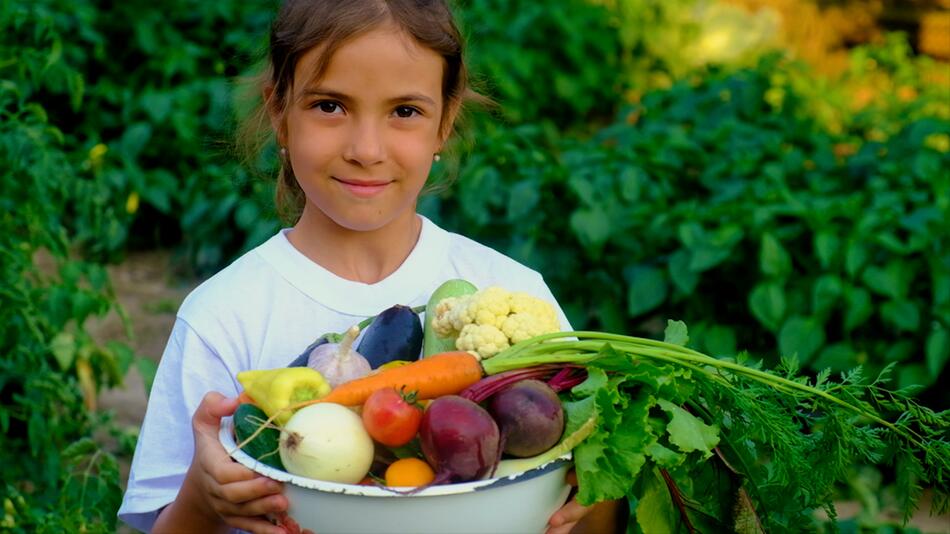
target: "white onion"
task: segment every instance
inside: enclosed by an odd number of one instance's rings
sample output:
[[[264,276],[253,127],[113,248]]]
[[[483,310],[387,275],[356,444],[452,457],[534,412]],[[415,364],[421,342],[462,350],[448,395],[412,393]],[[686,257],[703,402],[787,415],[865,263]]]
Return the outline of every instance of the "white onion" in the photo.
[[[374,443],[364,428],[360,417],[347,407],[333,403],[319,403],[302,408],[293,415],[280,433],[279,452],[282,463],[289,473],[319,480],[352,484],[359,483],[368,473],[374,458]]]
[[[332,388],[351,380],[365,376],[371,372],[371,366],[367,359],[351,347],[360,331],[358,326],[353,326],[346,333],[340,343],[326,343],[313,349],[308,358],[307,366],[319,372],[327,381]]]

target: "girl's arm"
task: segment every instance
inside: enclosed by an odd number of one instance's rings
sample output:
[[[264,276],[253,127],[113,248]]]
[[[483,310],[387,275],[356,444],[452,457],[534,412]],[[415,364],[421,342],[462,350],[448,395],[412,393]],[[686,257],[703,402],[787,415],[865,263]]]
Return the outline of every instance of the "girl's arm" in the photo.
[[[257,474],[232,460],[218,440],[221,418],[233,414],[238,404],[237,399],[229,399],[213,391],[204,397],[192,420],[195,445],[194,457],[176,499],[161,511],[153,528],[153,533],[176,532],[214,533],[227,531],[232,527],[256,533],[283,534],[284,530],[270,523],[264,515],[285,512],[289,503],[281,493],[282,484]]]

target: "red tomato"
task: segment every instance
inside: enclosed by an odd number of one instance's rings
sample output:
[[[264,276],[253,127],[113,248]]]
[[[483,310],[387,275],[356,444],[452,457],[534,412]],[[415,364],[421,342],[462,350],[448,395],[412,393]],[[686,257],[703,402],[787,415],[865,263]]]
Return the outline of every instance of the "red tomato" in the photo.
[[[371,437],[380,443],[389,446],[399,446],[404,445],[414,438],[417,433],[422,419],[422,411],[415,403],[412,394],[404,395],[392,388],[384,388],[374,392],[363,405],[362,416],[364,426]]]

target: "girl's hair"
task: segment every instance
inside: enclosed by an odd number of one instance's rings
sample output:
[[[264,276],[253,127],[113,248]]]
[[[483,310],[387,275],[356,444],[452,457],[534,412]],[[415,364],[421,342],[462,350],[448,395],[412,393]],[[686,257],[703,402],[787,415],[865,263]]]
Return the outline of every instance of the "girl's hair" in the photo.
[[[390,22],[420,44],[443,56],[445,63],[442,88],[443,104],[440,132],[446,139],[452,131],[455,114],[466,101],[488,102],[469,87],[468,74],[463,58],[463,41],[445,0],[286,0],[272,25],[265,69],[252,85],[259,96],[265,87],[271,88],[270,98],[256,109],[245,122],[241,137],[249,157],[257,155],[271,134],[268,110],[281,115],[291,104],[295,68],[300,58],[315,46],[323,47],[311,80],[317,80],[323,75],[334,52],[351,39]],[[287,223],[296,221],[303,209],[305,198],[286,157],[282,157],[275,198],[278,213]]]

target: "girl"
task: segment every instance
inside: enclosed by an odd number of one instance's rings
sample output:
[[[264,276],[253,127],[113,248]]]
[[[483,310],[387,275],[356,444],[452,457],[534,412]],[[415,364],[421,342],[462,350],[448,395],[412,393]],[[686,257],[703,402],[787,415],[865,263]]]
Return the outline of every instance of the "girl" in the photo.
[[[475,95],[468,89],[460,36],[445,3],[435,0],[288,0],[279,12],[270,36],[269,67],[262,88],[264,113],[279,143],[282,168],[277,193],[279,207],[294,214],[296,222],[198,287],[183,303],[159,367],[133,461],[128,488],[118,516],[129,524],[143,530],[210,533],[235,528],[255,532],[283,532],[265,518],[288,509],[279,484],[232,462],[217,437],[221,417],[233,414],[239,389],[234,377],[242,370],[283,367],[321,332],[339,331],[394,304],[423,305],[434,289],[447,279],[464,278],[481,287],[500,285],[555,301],[539,274],[484,246],[443,230],[415,212],[417,199],[465,101]],[[567,533],[589,511],[572,501],[551,517],[549,533]],[[570,327],[561,311],[562,326]]]

